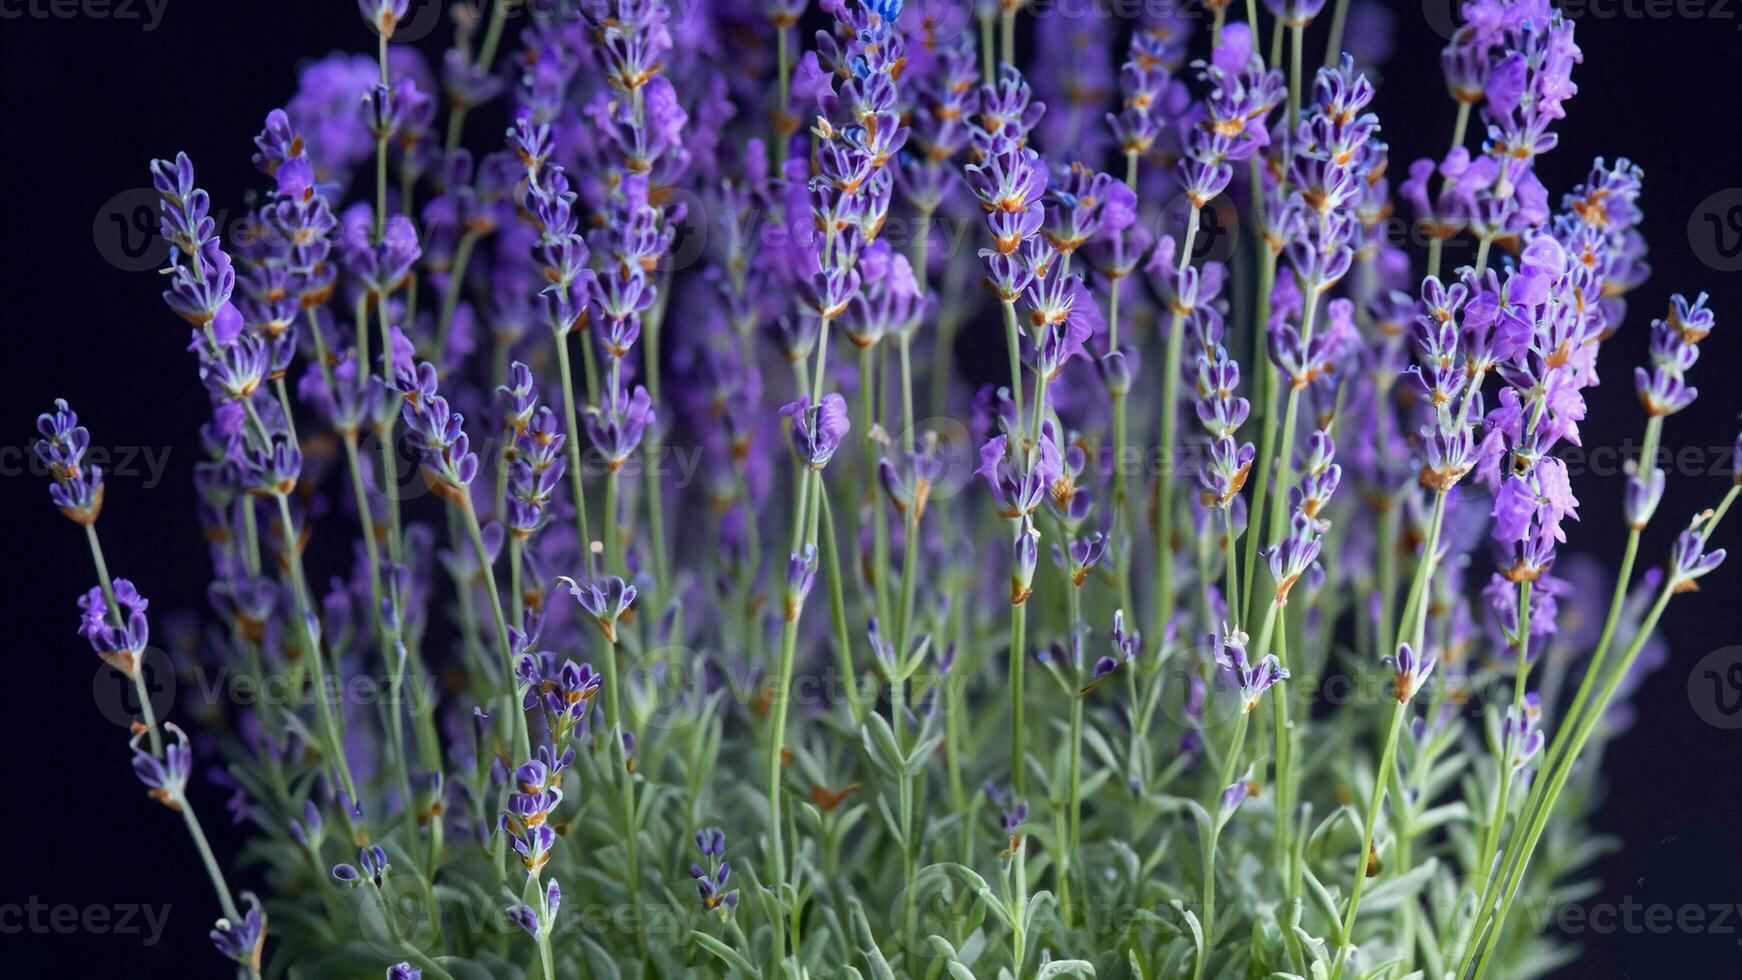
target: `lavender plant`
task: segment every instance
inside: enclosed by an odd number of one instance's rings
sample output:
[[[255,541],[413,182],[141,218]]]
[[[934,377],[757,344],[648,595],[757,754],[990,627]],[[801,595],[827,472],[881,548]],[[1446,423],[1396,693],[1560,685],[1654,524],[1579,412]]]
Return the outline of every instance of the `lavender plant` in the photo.
[[[1599,800],[1591,754],[1626,729],[1628,692],[1663,655],[1655,627],[1725,556],[1715,542],[1742,477],[1663,545],[1652,529],[1667,475],[1654,464],[1716,318],[1702,293],[1641,326],[1625,295],[1647,278],[1637,166],[1600,159],[1558,202],[1533,169],[1576,90],[1574,26],[1545,0],[1470,0],[1443,57],[1453,139],[1392,189],[1366,52],[1384,49],[1341,0],[1208,3],[1208,31],[1183,6],[1037,28],[1032,78],[1016,60],[1021,0],[904,8],[901,0],[726,0],[681,10],[663,0],[588,0],[543,13],[496,0],[482,24],[462,15],[438,71],[392,38],[408,0],[359,0],[377,54],[313,62],[253,142],[262,182],[239,241],[222,239],[191,159],[152,162],[170,260],[163,300],[190,327],[189,358],[210,399],[195,504],[212,563],[208,616],[172,643],[179,670],[219,666],[300,696],[221,707],[196,741],[144,696],[151,570],[111,577],[98,532],[105,480],[66,400],[37,420],[53,504],[85,533],[97,583],[78,600],[80,636],[141,690],[129,750],[148,797],[179,815],[215,895],[214,948],[244,976],[741,976],[1530,977],[1573,955],[1522,928],[1515,909],[1566,889],[1597,850],[1584,824]],[[1612,573],[1560,554],[1584,528],[1562,444],[1578,444],[1604,341],[1622,329],[1650,331],[1650,363],[1634,367],[1645,447],[1627,469],[1624,559]],[[220,781],[252,839],[228,866],[209,847],[190,782]],[[1218,214],[1246,229],[1233,255],[1206,256],[1201,234]],[[1361,695],[1325,711],[1314,685],[1339,672]],[[1305,28],[1330,19],[1323,68],[1307,63]],[[334,695],[359,676],[385,681],[378,703]],[[1389,217],[1399,201],[1428,245],[1413,253]],[[964,363],[956,341],[983,337],[1003,362]],[[501,101],[507,133],[482,133],[472,112]]]

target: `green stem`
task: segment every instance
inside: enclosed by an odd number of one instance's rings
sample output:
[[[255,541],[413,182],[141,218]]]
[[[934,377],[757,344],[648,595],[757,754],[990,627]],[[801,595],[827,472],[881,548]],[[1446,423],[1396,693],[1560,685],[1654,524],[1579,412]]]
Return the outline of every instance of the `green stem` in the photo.
[[[1157,602],[1152,635],[1161,638],[1174,603],[1173,556],[1174,481],[1176,474],[1176,444],[1177,440],[1179,388],[1184,336],[1184,311],[1176,302],[1168,332],[1162,380],[1162,407],[1160,423],[1161,463],[1155,498],[1157,529],[1155,548]],[[1178,272],[1181,276],[1190,262],[1201,217],[1201,209],[1194,204],[1188,215],[1187,226],[1179,258]]]
[[[371,599],[377,626],[382,595],[381,588],[379,544],[377,540],[372,511],[368,504],[366,491],[361,472],[357,439],[354,430],[342,433],[342,440],[345,450],[355,506],[357,507],[369,570]]]
[[[1501,751],[1498,760],[1495,802],[1489,825],[1484,836],[1478,868],[1493,869],[1502,825],[1507,815],[1512,776],[1514,740],[1509,726],[1503,726]],[[1519,583],[1518,609],[1519,617],[1515,679],[1512,705],[1522,711],[1528,671],[1528,655],[1530,635],[1530,605],[1532,582],[1524,581]]]
[[[1305,387],[1293,383],[1292,378],[1285,409],[1280,443],[1274,448],[1279,468],[1274,493],[1270,495],[1268,519],[1264,529],[1271,540],[1279,539],[1287,525],[1285,511],[1294,481],[1294,452],[1301,394]],[[1301,342],[1303,351],[1313,338],[1316,318],[1318,290],[1308,290],[1302,320]],[[1263,492],[1262,482],[1258,492]]]
[[[640,825],[636,812],[634,775],[629,766],[628,754],[623,737],[626,730],[623,721],[619,643],[613,638],[608,638],[603,681],[606,691],[607,728],[610,733],[610,743],[605,757],[616,760],[614,766],[620,785],[622,830],[627,870],[626,889],[630,907],[639,909],[638,899],[640,882],[638,855],[638,840]],[[645,930],[638,930],[638,945],[645,944]]]
[[[873,525],[872,562],[866,563],[859,539],[855,535],[855,546],[858,550],[860,568],[871,568],[871,584],[877,613],[881,621],[899,630],[899,624],[891,619],[888,590],[890,545],[887,515],[883,507],[875,505],[871,508]],[[868,486],[873,485],[873,461],[876,456],[877,441],[875,436],[876,346],[859,349],[859,378],[858,423],[863,451],[861,462],[865,469],[862,478]]]
[[[603,544],[604,567],[607,574],[618,575],[623,572],[621,557],[621,537],[618,516],[619,479],[617,471],[608,469],[605,475],[605,487],[601,519]]]
[[[477,231],[469,229],[459,238],[448,280],[444,288],[433,353],[439,364],[444,360],[451,328],[470,259],[480,235]]]
[[[1353,942],[1353,930],[1361,895],[1367,875],[1367,858],[1372,850],[1378,816],[1395,764],[1397,738],[1406,714],[1408,698],[1401,698],[1396,705],[1379,767],[1375,773],[1373,794],[1364,824],[1365,846],[1357,860],[1356,878],[1339,938],[1339,951],[1331,980],[1340,980]],[[1437,564],[1438,544],[1444,521],[1446,496],[1443,491],[1437,493],[1426,544],[1412,584],[1410,602],[1405,606],[1404,624],[1415,616],[1414,647],[1420,651],[1425,630],[1426,604],[1421,598]]]
[[[1335,0],[1324,64],[1328,68],[1336,68],[1342,52],[1342,40],[1344,32],[1348,5],[1348,0]]]
[[[1084,718],[1084,696],[1081,692],[1081,665],[1077,664],[1078,676],[1074,680],[1069,721],[1069,799],[1067,840],[1060,849],[1060,883],[1061,905],[1065,929],[1073,928],[1075,911],[1070,901],[1070,880],[1077,867],[1081,851],[1081,771]],[[1080,587],[1072,585],[1069,589],[1070,623],[1070,643],[1074,644],[1082,623]]]
[[[515,676],[512,649],[506,616],[500,595],[492,561],[488,553],[469,490],[457,497],[454,505],[462,517],[477,562],[482,573],[496,632],[503,670],[504,693],[512,703],[515,696]],[[512,713],[515,719],[516,760],[530,756],[530,742],[525,713],[517,707]]]
[[[789,32],[788,26],[776,25],[777,57],[778,101],[775,110],[776,114],[774,139],[776,155],[777,173],[784,173],[790,141],[783,128],[790,101],[790,86],[791,58]]]
[[[844,597],[844,582],[840,568],[838,543],[832,515],[832,508],[827,494],[820,494],[817,501],[822,510],[821,556],[829,594],[831,625],[848,703],[849,713],[855,728],[863,722],[863,710],[858,693],[858,675],[852,660],[852,649],[848,633]]]
[[[1228,609],[1236,612],[1241,609],[1238,572],[1235,557],[1235,533],[1232,518],[1231,507],[1225,506],[1221,508],[1224,519],[1225,535],[1222,550],[1224,558],[1227,594],[1226,599]],[[1248,583],[1248,587],[1256,591],[1253,583]]]
[[[1016,417],[1019,423],[1024,415],[1024,396],[1021,372],[1020,349],[1020,340],[1021,332],[1014,303],[1010,300],[1003,300],[1002,304],[1004,312],[1011,395],[1014,404]]]
[[[1679,581],[1672,575],[1666,575],[1661,592],[1615,669],[1611,669],[1595,704],[1581,714],[1570,713],[1562,723],[1563,734],[1570,726],[1577,728],[1558,760],[1545,757],[1544,772],[1553,764],[1553,777],[1545,783],[1546,789],[1539,796],[1534,789],[1526,807],[1528,832],[1517,848],[1511,845],[1518,840],[1516,833],[1505,851],[1503,882],[1507,897],[1496,915],[1491,913],[1478,928],[1475,941],[1467,947],[1457,976],[1464,977],[1477,950],[1486,946],[1476,976],[1480,976],[1499,941],[1499,937],[1522,882],[1530,858],[1576,759],[1593,733],[1618,688],[1652,632]],[[1732,487],[1703,529],[1708,542],[1713,539],[1713,533],[1742,490],[1742,483]],[[1606,624],[1604,636],[1599,640],[1599,651],[1606,650],[1613,635],[1613,622]],[[1580,693],[1584,693],[1601,666],[1595,657]],[[1618,581],[1617,602],[1626,591],[1626,579]]]
[[[1013,4],[1005,3],[1000,13],[1001,41],[1001,65],[1014,65],[1015,8]],[[993,83],[996,77],[989,75],[987,80],[988,84]]]
[[[1302,67],[1303,59],[1302,46],[1304,30],[1304,24],[1289,24],[1291,57],[1287,101],[1287,115],[1289,130],[1292,134],[1297,128],[1300,118],[1300,107],[1302,99]]]
[[[1291,760],[1290,727],[1286,692],[1291,689],[1282,685],[1272,692],[1272,724],[1275,743],[1275,791],[1277,795],[1277,830],[1274,835],[1277,871],[1284,881],[1289,881],[1288,860],[1290,836],[1286,828],[1292,812],[1287,800],[1291,785],[1289,764]],[[1283,604],[1280,599],[1273,599],[1267,606],[1265,615],[1253,653],[1259,657],[1272,652],[1271,641]],[[1287,669],[1286,646],[1279,644],[1274,651],[1282,668]]]
[[[329,764],[333,766],[347,794],[355,801],[359,798],[345,752],[342,719],[335,719],[329,699],[325,663],[318,636],[309,626],[310,612],[306,579],[304,574],[294,525],[286,494],[274,494],[280,518],[285,556],[290,566],[296,614],[303,627],[303,634],[309,646],[307,657],[313,673],[317,709],[328,744]],[[250,415],[254,414],[251,405],[244,401]]]
[[[917,923],[914,882],[917,868],[918,847],[914,837],[914,778],[904,771],[898,782],[898,816],[902,837],[901,845],[903,882],[901,926],[904,948],[913,950],[916,939]],[[905,736],[905,718],[906,712],[905,679],[896,676],[890,683],[891,725],[897,748],[904,756],[909,751]],[[896,652],[904,664],[907,651],[905,647]]]
[[[562,389],[566,424],[568,465],[583,566],[589,573],[593,565],[583,476],[581,462],[579,433],[576,406],[576,398],[568,347],[568,332],[556,332],[555,343]]]
[[[786,883],[787,871],[783,837],[783,810],[782,759],[795,660],[799,620],[802,609],[795,596],[788,594],[779,657],[777,686],[771,696],[773,717],[770,727],[768,766],[769,833],[771,838],[769,887],[776,889],[776,902],[783,901],[779,893]],[[821,505],[810,500],[813,495],[820,499],[825,493],[819,470],[807,467],[799,470],[796,505],[793,526],[793,554],[798,555],[806,540],[815,540],[816,521],[806,519],[813,507],[820,513]],[[825,365],[828,325],[825,321],[818,345],[818,362],[813,391],[819,394]],[[772,924],[774,962],[784,962],[786,935],[779,922]]]
[[[125,625],[113,589],[112,581],[94,524],[84,524],[89,548],[107,606],[111,622],[118,629],[124,629]],[[142,670],[134,670],[131,679],[141,708],[142,722],[147,732],[153,756],[161,758],[163,754],[162,738],[145,682]]]
[[[1009,654],[1009,675],[1012,716],[1011,731],[1011,762],[1013,791],[1018,798],[1026,796],[1026,772],[1024,738],[1025,729],[1024,718],[1024,674],[1026,659],[1026,616],[1027,600],[1012,605],[1011,632],[1011,644]]]
[[[1214,830],[1203,871],[1202,896],[1204,946],[1202,955],[1195,959],[1192,980],[1201,980],[1214,942],[1215,896],[1215,865],[1219,830]],[[1250,722],[1250,712],[1243,709],[1236,721],[1236,725],[1227,754],[1223,763],[1218,784],[1212,787],[1211,818],[1215,819],[1220,806],[1219,795],[1232,783],[1243,748]]]
[[[978,14],[979,38],[979,45],[982,58],[981,75],[983,83],[991,83],[996,77],[994,62],[995,55],[993,35],[994,31],[992,14],[988,12]]]
[[[1407,629],[1412,620],[1417,624],[1412,634],[1414,647],[1420,651],[1425,630],[1426,608],[1426,590],[1437,560],[1438,541],[1442,532],[1446,507],[1446,493],[1440,490],[1436,495],[1425,546],[1417,566],[1399,624],[1400,630]],[[1385,650],[1385,656],[1395,655],[1396,650]]]
[[[176,802],[190,836],[196,847],[225,917],[234,923],[239,923],[242,918],[234,902],[221,867],[215,857],[208,840],[190,802],[183,796],[177,796]]]
[[[1357,858],[1355,879],[1349,902],[1341,928],[1339,949],[1331,980],[1340,980],[1347,963],[1349,953],[1353,946],[1353,933],[1363,889],[1368,876],[1368,857],[1372,853],[1380,810],[1390,783],[1390,774],[1395,765],[1397,743],[1407,711],[1407,700],[1399,700],[1394,708],[1379,766],[1374,775],[1374,785],[1364,821],[1364,846]]]
[[[1275,447],[1276,429],[1275,399],[1279,381],[1279,372],[1275,364],[1266,354],[1266,333],[1270,307],[1270,294],[1274,285],[1278,259],[1277,253],[1262,241],[1256,316],[1254,324],[1254,356],[1258,363],[1259,391],[1254,407],[1263,420],[1258,451],[1254,493],[1246,535],[1247,539],[1243,573],[1248,584],[1254,580],[1262,528],[1258,525],[1265,514]],[[1253,610],[1247,610],[1244,618],[1249,620]],[[1259,206],[1255,197],[1254,206]]]
[[[395,449],[394,436],[396,415],[389,415],[382,426],[378,445],[382,470],[382,491],[386,499],[388,522],[388,552],[390,560],[396,563],[402,563],[403,538],[399,490],[395,477],[394,454]],[[377,299],[378,325],[382,344],[384,381],[389,371],[386,361],[391,352],[391,330],[387,318],[387,297],[383,295]]]

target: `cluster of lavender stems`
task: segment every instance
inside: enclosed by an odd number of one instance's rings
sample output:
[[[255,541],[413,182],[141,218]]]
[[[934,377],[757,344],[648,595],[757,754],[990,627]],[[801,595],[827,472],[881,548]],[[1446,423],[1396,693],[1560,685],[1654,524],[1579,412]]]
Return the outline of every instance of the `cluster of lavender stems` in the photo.
[[[150,703],[147,578],[111,578],[97,530],[106,487],[86,428],[65,400],[37,420],[53,505],[85,531],[97,583],[78,600],[79,633],[139,694],[128,750],[149,798],[180,814],[222,911],[210,938],[239,975],[533,976],[869,973],[875,976],[1526,977],[1558,956],[1511,915],[1567,883],[1597,796],[1587,751],[1632,723],[1628,694],[1665,655],[1656,625],[1725,555],[1712,544],[1742,479],[1681,529],[1664,564],[1635,575],[1667,478],[1655,462],[1717,316],[1702,293],[1641,326],[1625,298],[1648,278],[1637,166],[1601,158],[1557,199],[1534,172],[1576,90],[1574,26],[1546,0],[1469,0],[1442,57],[1453,139],[1395,183],[1372,104],[1392,25],[1377,4],[1331,0],[1148,5],[1138,17],[1034,18],[1032,64],[1017,62],[1023,0],[904,7],[901,0],[586,1],[544,12],[497,0],[482,21],[461,5],[439,67],[394,40],[409,0],[358,0],[376,52],[311,62],[253,141],[261,187],[241,224],[222,229],[186,155],[151,163],[170,258],[164,294],[211,403],[193,483],[212,568],[207,617],[170,616],[174,669],[284,680],[297,699],[217,706],[194,738]],[[1634,369],[1644,448],[1626,470],[1624,558],[1612,571],[1562,549],[1584,528],[1561,444],[1579,445],[1602,344],[1620,330],[1649,330],[1649,362]],[[259,858],[227,869],[209,846],[189,783],[216,785]],[[1314,716],[1312,683],[1339,670],[1372,696]],[[366,705],[330,693],[365,675],[386,679],[386,699]],[[1205,222],[1233,217],[1231,254],[1202,255]],[[1005,348],[1001,365],[960,363],[969,336]],[[467,119],[483,106],[507,109],[507,133],[488,137]],[[630,914],[602,933],[575,918],[601,905]],[[1306,63],[1306,34],[1325,24],[1322,65]]]

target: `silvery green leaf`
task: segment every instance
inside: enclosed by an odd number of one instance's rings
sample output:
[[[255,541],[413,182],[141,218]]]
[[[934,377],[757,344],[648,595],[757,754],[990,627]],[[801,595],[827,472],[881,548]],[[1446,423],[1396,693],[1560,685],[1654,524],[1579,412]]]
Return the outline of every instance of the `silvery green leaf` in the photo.
[[[1417,836],[1424,835],[1451,821],[1464,821],[1470,818],[1470,810],[1465,802],[1456,801],[1431,808],[1418,815],[1412,826]]]
[[[746,861],[743,872],[750,879],[751,887],[745,891],[758,901],[764,921],[775,922],[781,921],[783,917],[782,909],[778,895],[774,891],[763,886],[753,864]]]
[[[1120,769],[1124,767],[1123,762],[1108,743],[1102,734],[1093,725],[1084,727],[1083,734],[1085,744],[1093,755],[1099,758],[1102,766],[1107,769]]]
[[[1361,834],[1360,817],[1351,806],[1344,805],[1336,808],[1317,825],[1308,839],[1307,850],[1316,850],[1322,839],[1332,832],[1338,822],[1346,818],[1357,835]]]
[[[861,904],[856,898],[848,897],[847,902],[859,952],[865,957],[871,970],[874,980],[895,980],[895,974],[877,945]]]
[[[924,664],[932,643],[932,639],[929,633],[920,637],[917,643],[913,644],[912,650],[904,657],[899,669],[900,680],[905,681],[911,677],[918,668]]]
[[[1439,863],[1435,857],[1428,860],[1402,874],[1382,880],[1366,891],[1366,895],[1361,904],[1361,912],[1381,912],[1393,909],[1419,892],[1438,871]]]
[[[760,976],[760,972],[739,952],[712,936],[702,932],[692,930],[689,935],[690,941],[700,946],[723,963],[748,978]]]
[[[880,795],[876,799],[876,804],[884,823],[886,833],[899,844],[904,843],[904,835],[899,821],[891,809],[885,797]]]
[[[858,824],[869,810],[869,804],[860,803],[855,805],[842,813],[836,820],[836,832],[843,835],[849,831]]]
[[[942,935],[932,934],[927,937],[927,942],[939,956],[952,961],[956,960],[957,954],[955,947]]]
[[[1056,896],[1050,891],[1040,891],[1029,896],[1028,900],[1021,916],[1025,935],[1031,939],[1037,938],[1038,931],[1035,927],[1035,920],[1044,912],[1056,911],[1057,905]]]
[[[615,960],[610,953],[591,938],[583,935],[581,941],[585,953],[590,975],[605,980],[620,980],[620,974]]]
[[[1307,897],[1312,903],[1316,911],[1324,918],[1330,929],[1333,937],[1336,941],[1341,942],[1341,919],[1335,900],[1310,868],[1302,865],[1303,879],[1308,888]]]
[[[1083,798],[1091,798],[1101,791],[1115,771],[1110,768],[1104,768],[1095,771],[1082,780],[1080,792]]]
[[[937,747],[944,736],[939,732],[929,736],[917,745],[907,758],[903,770],[906,776],[910,778],[917,776],[936,753]]]
[[[822,811],[816,806],[808,801],[800,800],[795,802],[804,821],[804,826],[821,828],[823,820]]]
[[[1311,935],[1302,928],[1296,926],[1293,932],[1301,944],[1303,949],[1313,957],[1312,967],[1315,977],[1318,973],[1319,968],[1330,960],[1330,951],[1326,942],[1322,939]]]
[[[1383,961],[1376,963],[1364,969],[1357,975],[1360,980],[1379,980],[1384,977],[1389,977],[1401,961],[1399,957],[1391,957]],[[1420,974],[1413,975],[1419,980]],[[1399,980],[1410,980],[1406,977]]]
[[[503,969],[509,965],[498,960],[487,963],[458,957],[441,956],[432,958],[434,962],[456,980],[491,980],[505,976],[525,975],[515,967],[511,974]]]
[[[1036,974],[1037,980],[1048,980],[1055,977],[1095,977],[1096,973],[1094,967],[1088,960],[1054,960],[1043,966]]]
[[[921,877],[928,874],[943,874],[960,882],[971,890],[978,898],[982,906],[990,913],[1007,929],[1013,928],[1013,921],[1009,910],[980,875],[964,865],[953,863],[940,863],[927,866],[919,872]]]
[[[1140,858],[1124,839],[1114,838],[1106,842],[1107,846],[1117,860],[1117,865],[1123,873],[1125,880],[1134,881],[1138,878],[1140,863]]]
[[[904,770],[904,757],[887,720],[873,712],[867,719],[860,732],[868,756],[881,771],[892,778],[898,777]]]
[[[965,965],[972,966],[991,946],[984,930],[978,928],[979,922],[983,920],[983,916],[974,920],[967,938],[958,951],[957,957]]]
[[[1169,904],[1180,914],[1190,933],[1197,957],[1202,958],[1207,955],[1206,937],[1195,913],[1185,907],[1182,902],[1175,900]]]

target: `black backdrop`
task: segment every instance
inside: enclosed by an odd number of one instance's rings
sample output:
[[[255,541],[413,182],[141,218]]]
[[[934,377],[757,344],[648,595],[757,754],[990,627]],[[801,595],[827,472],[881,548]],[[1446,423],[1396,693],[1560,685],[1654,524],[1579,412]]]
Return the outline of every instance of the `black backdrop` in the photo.
[[[283,3],[168,0],[156,18],[142,1],[0,0],[0,471],[4,505],[0,654],[0,968],[12,975],[224,975],[204,936],[216,912],[179,820],[148,801],[128,771],[124,734],[93,708],[93,655],[75,632],[75,598],[92,579],[80,533],[51,510],[42,477],[27,464],[33,417],[59,395],[70,398],[103,446],[139,447],[167,464],[154,482],[146,455],[112,479],[103,525],[111,570],[140,578],[153,600],[155,626],[172,609],[198,607],[208,567],[193,524],[191,471],[205,405],[179,323],[162,307],[156,275],[120,268],[131,245],[110,222],[116,196],[149,188],[148,160],[186,149],[219,208],[235,208],[258,179],[248,160],[262,116],[291,93],[298,62],[337,48],[369,52],[373,42],[350,0]],[[1646,169],[1645,224],[1655,274],[1634,296],[1631,316],[1604,356],[1608,381],[1592,395],[1588,449],[1636,439],[1641,417],[1625,371],[1646,355],[1645,321],[1676,291],[1711,291],[1719,322],[1696,371],[1703,398],[1668,426],[1667,445],[1699,447],[1705,470],[1735,436],[1742,321],[1742,16],[1718,3],[1588,2],[1572,10],[1585,56],[1558,147],[1538,167],[1555,198],[1582,176],[1593,155],[1627,155]],[[1673,657],[1638,693],[1639,723],[1606,757],[1609,796],[1598,824],[1624,845],[1598,865],[1603,887],[1582,906],[1615,910],[1565,935],[1587,951],[1566,977],[1742,977],[1742,728],[1730,728],[1695,665],[1742,639],[1742,561],[1733,561],[1666,617]],[[1437,56],[1448,0],[1397,5],[1397,45],[1375,102],[1398,171],[1413,157],[1444,150],[1452,112],[1439,87]],[[1585,503],[1570,547],[1618,561],[1621,478],[1588,476],[1575,487]],[[1643,556],[1655,562],[1667,549],[1674,526],[1723,492],[1725,476],[1674,476]],[[116,928],[128,905],[170,906],[159,942]],[[236,848],[216,790],[202,785],[198,802],[223,854]],[[111,909],[108,927],[60,929],[44,906]],[[1631,906],[1707,909],[1700,929],[1663,928]],[[422,42],[438,56],[445,25]],[[474,119],[472,137],[494,121]]]

